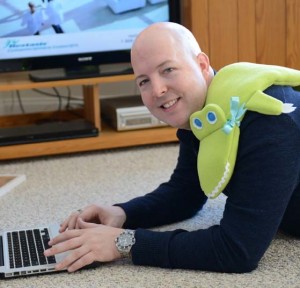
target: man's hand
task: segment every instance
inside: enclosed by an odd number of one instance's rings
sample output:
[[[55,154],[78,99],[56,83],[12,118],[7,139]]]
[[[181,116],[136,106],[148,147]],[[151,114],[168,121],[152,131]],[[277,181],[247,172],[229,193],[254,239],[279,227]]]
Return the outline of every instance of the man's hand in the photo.
[[[55,268],[58,270],[67,269],[70,273],[96,261],[101,262],[109,262],[120,258],[121,256],[115,245],[115,239],[123,230],[123,229],[97,224],[84,222],[81,218],[76,217],[76,221],[78,229],[70,229],[60,234],[48,243],[52,247],[44,252],[46,257],[60,253],[70,251],[70,254],[61,262],[57,264]]]
[[[85,222],[93,223],[97,224],[101,224],[113,227],[120,228],[122,227],[126,220],[126,215],[123,209],[117,206],[108,206],[92,204],[88,206],[81,210],[79,210],[73,213],[61,224],[60,231],[61,232],[68,230],[76,229],[80,229],[81,227],[79,224],[78,219],[81,218]]]

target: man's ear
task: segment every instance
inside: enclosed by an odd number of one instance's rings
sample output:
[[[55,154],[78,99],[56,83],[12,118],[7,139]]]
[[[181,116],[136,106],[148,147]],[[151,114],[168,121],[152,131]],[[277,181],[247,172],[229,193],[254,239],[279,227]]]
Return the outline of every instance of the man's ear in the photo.
[[[201,68],[201,70],[209,70],[210,65],[208,56],[205,53],[201,52],[197,55],[197,59],[199,64]]]
[[[201,52],[197,55],[197,60],[202,72],[204,78],[207,80],[210,78],[211,70],[209,58],[205,53]]]

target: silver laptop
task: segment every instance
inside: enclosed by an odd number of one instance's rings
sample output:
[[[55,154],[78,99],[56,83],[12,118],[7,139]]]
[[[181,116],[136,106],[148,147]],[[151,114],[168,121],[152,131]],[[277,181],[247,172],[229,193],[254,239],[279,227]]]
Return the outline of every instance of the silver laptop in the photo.
[[[63,253],[49,257],[44,257],[44,250],[48,249],[49,245],[48,244],[49,240],[59,234],[59,224],[54,224],[47,227],[41,227],[30,229],[23,229],[1,232],[0,233],[0,278],[7,278],[30,275],[52,272],[56,271],[54,267],[56,263],[61,261],[68,253]]]

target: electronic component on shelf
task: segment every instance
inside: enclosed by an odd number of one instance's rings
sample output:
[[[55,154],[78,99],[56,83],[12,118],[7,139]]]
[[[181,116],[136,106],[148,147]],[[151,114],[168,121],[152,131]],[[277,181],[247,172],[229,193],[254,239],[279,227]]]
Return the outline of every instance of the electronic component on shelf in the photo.
[[[100,100],[101,114],[103,119],[110,125],[114,128],[119,131],[140,129],[151,128],[155,127],[166,126],[167,124],[159,120],[150,113],[148,109],[144,106],[140,96],[138,95],[131,96],[124,96],[102,99]]]

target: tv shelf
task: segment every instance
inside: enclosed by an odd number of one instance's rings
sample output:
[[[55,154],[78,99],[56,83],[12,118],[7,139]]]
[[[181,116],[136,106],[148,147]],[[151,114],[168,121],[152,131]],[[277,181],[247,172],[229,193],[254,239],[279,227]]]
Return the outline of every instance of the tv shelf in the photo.
[[[169,127],[150,128],[148,129],[117,132],[102,121],[100,113],[99,88],[99,83],[111,83],[123,81],[129,81],[133,79],[133,74],[90,78],[61,80],[57,81],[39,82],[33,82],[29,80],[28,73],[22,72],[20,73],[13,73],[1,74],[0,85],[0,91],[23,90],[28,90],[36,88],[58,87],[71,86],[82,86],[84,101],[84,109],[76,114],[81,113],[83,118],[94,124],[99,130],[99,136],[64,140],[59,140],[26,144],[19,144],[0,147],[0,160],[4,160],[53,155],[117,148],[151,144],[157,144],[177,141],[176,134],[176,129]],[[0,127],[9,127],[33,123],[36,120],[51,116],[56,113],[61,113],[63,117],[76,117],[68,115],[68,113],[54,111],[56,112],[45,112],[30,114],[3,116],[0,117]]]

